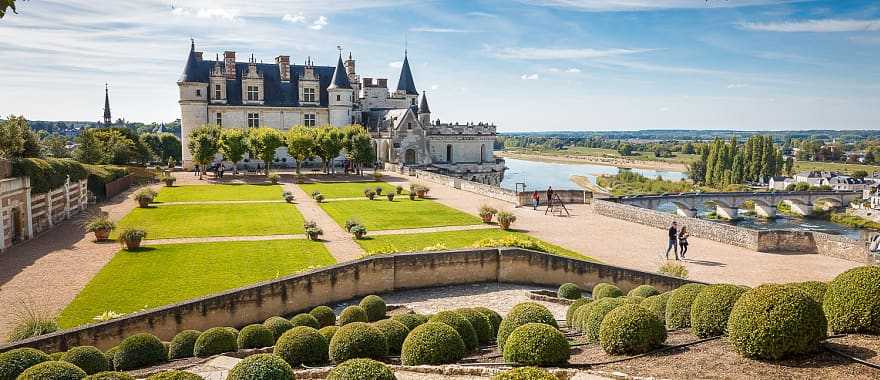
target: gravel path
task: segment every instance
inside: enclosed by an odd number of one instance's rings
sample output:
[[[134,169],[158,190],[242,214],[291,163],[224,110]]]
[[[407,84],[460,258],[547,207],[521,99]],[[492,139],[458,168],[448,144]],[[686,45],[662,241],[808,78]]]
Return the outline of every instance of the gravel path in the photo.
[[[319,206],[317,202],[298,186],[292,183],[287,182],[282,183],[284,190],[292,192],[297,200],[296,206],[306,221],[315,221],[324,233],[321,237],[326,247],[333,257],[339,262],[351,261],[359,258],[364,255],[364,251],[358,244],[354,242],[350,234],[341,227]]]

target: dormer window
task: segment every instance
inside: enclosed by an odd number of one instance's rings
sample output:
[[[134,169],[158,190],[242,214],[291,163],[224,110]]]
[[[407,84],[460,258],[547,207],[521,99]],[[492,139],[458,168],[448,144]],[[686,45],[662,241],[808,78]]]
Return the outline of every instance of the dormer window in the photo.
[[[247,100],[250,101],[259,101],[259,87],[257,86],[247,86]]]
[[[215,84],[214,93],[215,93],[214,98],[217,99],[222,99],[222,92],[221,85],[219,84]]]
[[[315,102],[315,94],[316,92],[314,88],[304,88],[303,91],[303,101],[306,102]]]

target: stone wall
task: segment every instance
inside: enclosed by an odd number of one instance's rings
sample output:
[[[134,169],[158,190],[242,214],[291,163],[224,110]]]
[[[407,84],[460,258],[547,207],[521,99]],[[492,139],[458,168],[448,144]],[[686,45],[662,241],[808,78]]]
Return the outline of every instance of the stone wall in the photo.
[[[559,195],[560,199],[566,204],[589,204],[592,199],[592,192],[581,190],[554,190],[554,194]],[[532,191],[523,192],[517,193],[517,199],[518,205],[532,205]],[[539,203],[541,205],[546,205],[547,201],[546,194],[546,190],[538,190],[540,198]]]
[[[57,332],[0,347],[0,352],[20,347],[33,347],[49,352],[64,351],[71,347],[90,344],[105,350],[119,343],[123,338],[139,332],[150,332],[166,342],[183,329],[205,330],[217,326],[241,327],[253,323],[259,323],[274,315],[288,315],[307,310],[319,305],[332,304],[371,294],[380,294],[403,290],[457,284],[493,282],[529,284],[555,287],[562,283],[571,282],[588,289],[600,282],[616,283],[625,292],[641,284],[650,284],[662,291],[671,290],[688,281],[682,279],[520,249],[477,249],[469,250],[373,256],[354,261],[289,276],[213,295],[129,315],[112,320]]]
[[[517,204],[518,200],[517,193],[514,191],[496,186],[484,184],[422,170],[413,170],[411,174],[417,178],[425,181],[486,196],[492,198],[515,204]]]

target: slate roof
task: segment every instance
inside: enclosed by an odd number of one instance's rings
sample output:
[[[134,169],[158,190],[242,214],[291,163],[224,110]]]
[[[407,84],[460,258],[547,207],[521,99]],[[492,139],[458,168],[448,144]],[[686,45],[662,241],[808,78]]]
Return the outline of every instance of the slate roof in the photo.
[[[416,89],[410,67],[408,61],[408,59],[405,55],[398,83],[397,90],[404,91],[409,95],[418,95],[418,91]]]
[[[429,109],[426,97],[426,95],[423,91],[418,109],[418,114],[426,113],[430,113],[430,109]]]
[[[344,66],[342,59],[340,54],[337,65],[334,72],[329,88],[351,89],[351,84]]]

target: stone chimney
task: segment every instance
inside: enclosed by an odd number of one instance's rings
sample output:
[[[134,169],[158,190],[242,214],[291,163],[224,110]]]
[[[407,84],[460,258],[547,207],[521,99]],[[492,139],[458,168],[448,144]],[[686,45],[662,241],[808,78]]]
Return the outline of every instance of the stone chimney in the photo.
[[[280,76],[280,80],[285,83],[290,81],[290,56],[281,55],[281,56],[276,57],[275,61],[278,66]]]
[[[377,87],[383,88],[387,88],[387,78],[378,78],[376,79],[377,83]]]
[[[224,60],[225,72],[226,78],[232,80],[236,78],[236,67],[235,62],[236,53],[233,51],[224,51]]]
[[[364,87],[372,87],[373,85],[373,78],[368,77],[364,77],[363,80]]]

